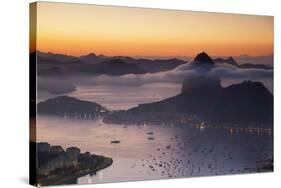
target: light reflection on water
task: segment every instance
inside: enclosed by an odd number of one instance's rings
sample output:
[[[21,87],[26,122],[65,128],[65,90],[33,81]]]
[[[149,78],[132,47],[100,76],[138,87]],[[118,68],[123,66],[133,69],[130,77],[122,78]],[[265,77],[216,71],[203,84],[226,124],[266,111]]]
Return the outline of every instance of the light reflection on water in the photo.
[[[104,124],[99,121],[75,119],[67,119],[50,116],[39,116],[37,126],[37,137],[38,141],[46,141],[53,145],[62,145],[63,147],[76,146],[80,148],[83,152],[88,151],[95,154],[102,155],[113,158],[113,165],[92,176],[88,175],[83,177],[78,178],[77,183],[81,184],[141,180],[196,176],[229,174],[252,172],[256,166],[256,161],[259,160],[272,158],[273,153],[272,134],[267,132],[247,129],[234,129],[229,127],[223,128],[196,127],[192,128],[188,127],[171,126],[134,126],[126,126],[110,124]],[[116,139],[122,142],[118,144],[112,144],[109,142]]]

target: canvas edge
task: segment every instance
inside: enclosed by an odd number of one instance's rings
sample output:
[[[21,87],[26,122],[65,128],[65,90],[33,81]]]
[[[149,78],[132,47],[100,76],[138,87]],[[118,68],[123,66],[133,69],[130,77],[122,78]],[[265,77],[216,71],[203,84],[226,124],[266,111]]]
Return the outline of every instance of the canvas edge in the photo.
[[[36,99],[36,64],[36,52],[37,18],[37,2],[33,2],[29,4],[29,184],[34,186],[38,186],[37,183],[37,164],[36,143]]]

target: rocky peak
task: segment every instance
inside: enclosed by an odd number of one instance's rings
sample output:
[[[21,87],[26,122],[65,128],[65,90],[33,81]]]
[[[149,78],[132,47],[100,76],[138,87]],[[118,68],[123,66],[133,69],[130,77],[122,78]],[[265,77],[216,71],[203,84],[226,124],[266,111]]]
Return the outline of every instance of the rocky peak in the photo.
[[[214,61],[210,58],[208,54],[204,52],[203,52],[201,53],[200,53],[196,56],[194,60],[198,63],[203,64],[214,64]]]

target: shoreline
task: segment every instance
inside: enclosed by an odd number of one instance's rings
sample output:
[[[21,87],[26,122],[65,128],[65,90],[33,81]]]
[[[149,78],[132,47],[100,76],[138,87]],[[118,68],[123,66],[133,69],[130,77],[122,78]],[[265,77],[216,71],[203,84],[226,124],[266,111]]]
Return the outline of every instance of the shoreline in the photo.
[[[111,158],[104,158],[104,162],[96,167],[95,169],[89,170],[90,166],[87,168],[79,168],[80,166],[77,168],[79,169],[72,169],[71,173],[69,173],[65,174],[65,173],[58,175],[54,175],[54,177],[48,177],[40,179],[38,179],[38,185],[46,186],[55,185],[71,184],[76,183],[77,179],[80,177],[90,174],[94,174],[101,170],[102,170],[112,165],[113,161]]]
[[[99,155],[92,154],[89,152],[81,153],[79,148],[74,146],[64,149],[58,145],[51,145],[46,142],[41,142],[37,143],[33,142],[30,142],[30,145],[36,147],[37,157],[37,161],[36,166],[37,170],[34,175],[36,180],[34,185],[38,187],[42,186],[57,185],[71,184],[75,184],[78,178],[85,175],[90,174],[94,174],[101,170],[111,166],[113,162],[112,158]]]

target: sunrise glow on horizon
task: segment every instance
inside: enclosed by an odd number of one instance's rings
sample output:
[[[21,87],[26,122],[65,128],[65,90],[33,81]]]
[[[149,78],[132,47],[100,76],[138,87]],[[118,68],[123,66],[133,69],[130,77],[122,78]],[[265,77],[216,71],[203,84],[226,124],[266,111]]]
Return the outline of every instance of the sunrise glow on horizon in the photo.
[[[97,54],[111,55],[142,56],[193,56],[202,51],[206,51],[213,56],[236,56],[244,54],[255,56],[273,54],[273,17],[269,16],[256,16],[233,14],[209,13],[185,11],[154,9],[135,8],[91,5],[84,4],[57,3],[40,2],[37,5],[37,50],[47,52],[52,52],[78,56],[87,54],[93,52]]]

